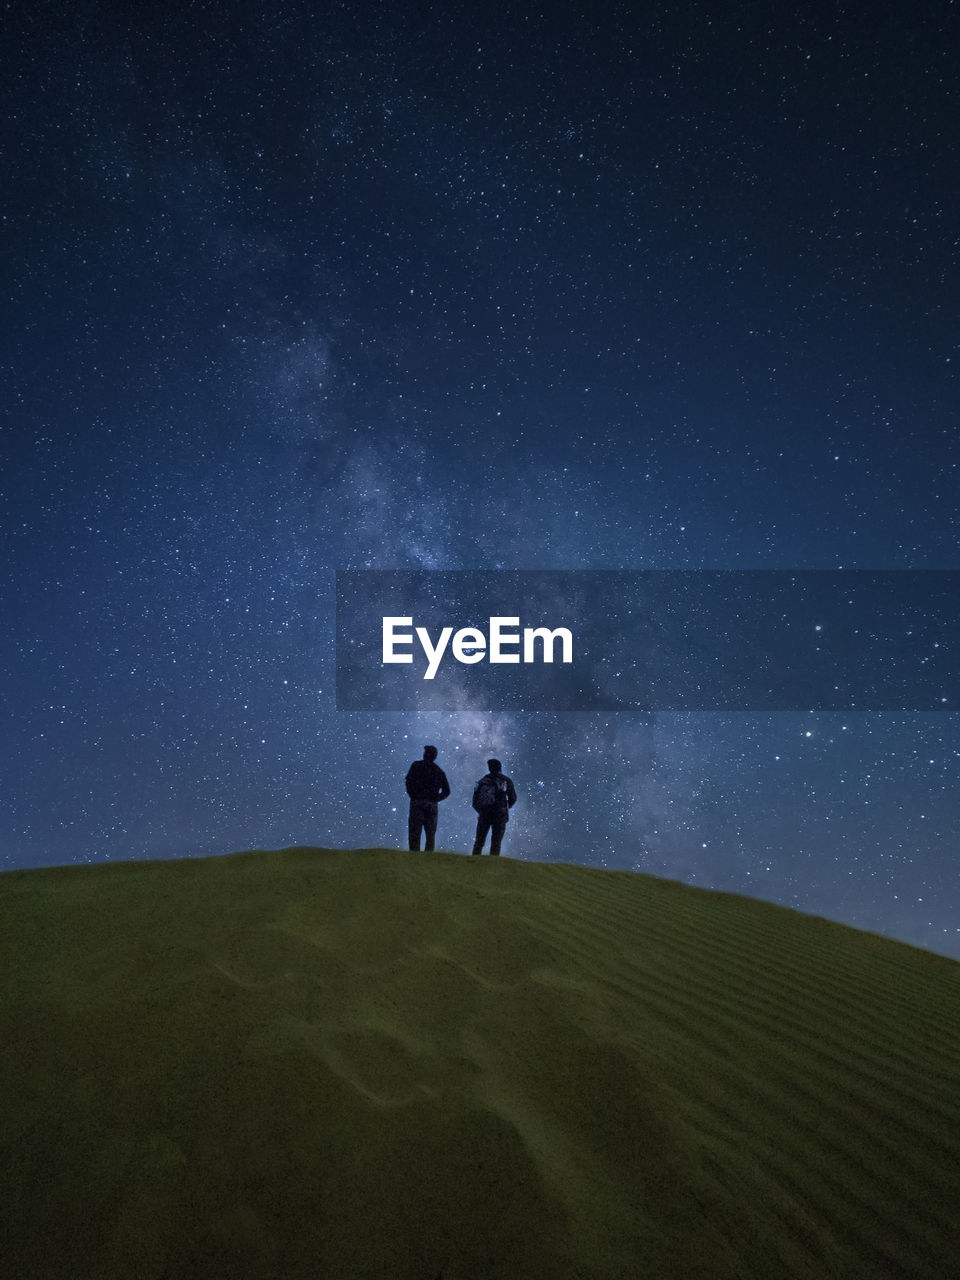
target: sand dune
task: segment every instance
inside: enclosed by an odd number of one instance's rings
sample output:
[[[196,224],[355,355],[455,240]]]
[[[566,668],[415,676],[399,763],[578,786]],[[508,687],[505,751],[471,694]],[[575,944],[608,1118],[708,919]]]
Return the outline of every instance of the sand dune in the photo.
[[[436,853],[294,849],[207,859],[14,872],[0,876],[0,1161],[3,1274],[11,1280],[347,1280],[572,1280],[897,1277],[934,1280],[960,1275],[960,964],[936,955],[765,903],[630,873]]]

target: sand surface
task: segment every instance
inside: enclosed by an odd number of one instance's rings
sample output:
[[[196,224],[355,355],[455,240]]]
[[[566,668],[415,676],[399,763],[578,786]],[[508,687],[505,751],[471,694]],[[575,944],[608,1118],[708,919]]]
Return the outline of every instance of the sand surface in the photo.
[[[15,1280],[267,1280],[575,1280],[881,1277],[946,1280],[960,1255],[960,965],[942,957],[768,904],[630,873],[432,852],[289,850],[217,858],[6,873],[0,880],[0,1154],[5,1275]]]

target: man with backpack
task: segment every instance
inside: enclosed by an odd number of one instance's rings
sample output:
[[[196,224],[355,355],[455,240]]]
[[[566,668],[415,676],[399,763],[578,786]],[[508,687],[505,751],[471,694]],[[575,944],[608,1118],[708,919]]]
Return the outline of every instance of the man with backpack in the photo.
[[[472,806],[478,814],[476,836],[472,853],[480,856],[488,831],[491,832],[490,856],[499,856],[501,843],[509,815],[509,809],[515,804],[517,797],[512,780],[501,772],[500,760],[491,759],[487,761],[489,772],[476,785],[473,795]]]
[[[408,825],[409,847],[410,851],[419,851],[421,830],[425,837],[424,851],[433,851],[438,819],[438,802],[450,796],[450,788],[445,773],[435,762],[438,753],[436,746],[426,745],[424,749],[422,760],[414,761],[408,771],[405,781],[406,790],[410,800]]]

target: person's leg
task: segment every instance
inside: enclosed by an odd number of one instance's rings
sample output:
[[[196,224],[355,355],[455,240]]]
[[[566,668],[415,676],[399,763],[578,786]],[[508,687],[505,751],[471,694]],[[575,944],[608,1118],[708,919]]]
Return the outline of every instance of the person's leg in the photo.
[[[507,820],[506,815],[496,815],[492,822],[491,847],[490,852],[491,856],[499,856],[500,853],[501,843],[505,831]]]
[[[490,815],[482,812],[478,816],[476,834],[473,850],[473,854],[480,855],[488,832],[490,828]]]
[[[409,850],[414,851],[419,851],[422,825],[422,811],[420,805],[411,800],[408,823]]]
[[[434,851],[434,842],[438,821],[438,805],[434,803],[427,803],[423,805],[424,816],[423,821],[425,837],[424,851]]]

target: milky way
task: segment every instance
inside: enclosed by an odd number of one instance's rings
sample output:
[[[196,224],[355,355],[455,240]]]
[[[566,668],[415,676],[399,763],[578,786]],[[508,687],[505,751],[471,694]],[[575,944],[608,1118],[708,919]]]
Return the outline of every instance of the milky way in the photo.
[[[174,2],[151,11],[97,5],[13,4],[5,29],[2,511],[0,863],[4,868],[204,855],[299,844],[404,847],[407,765],[434,741],[454,792],[441,808],[438,847],[469,851],[472,786],[496,753],[520,793],[503,848],[509,856],[648,872],[775,901],[960,957],[957,772],[960,742],[956,712],[412,713],[338,713],[334,699],[333,599],[335,569],[958,569],[957,6],[803,6],[800,13],[737,4],[547,6],[540,14],[488,5],[211,7]]]

